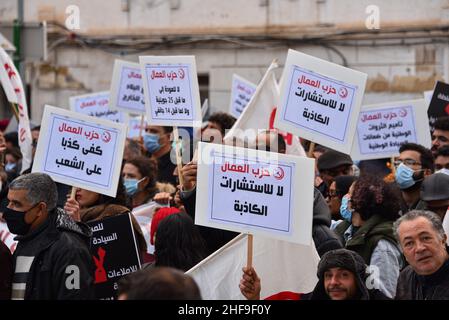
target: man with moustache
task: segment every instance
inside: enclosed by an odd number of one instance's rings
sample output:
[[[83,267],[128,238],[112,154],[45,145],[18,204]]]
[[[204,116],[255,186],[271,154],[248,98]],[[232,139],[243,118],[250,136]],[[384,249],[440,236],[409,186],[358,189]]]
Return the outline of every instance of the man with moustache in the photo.
[[[448,249],[446,242],[447,237],[444,231],[441,220],[435,213],[429,211],[417,210],[413,210],[408,213],[397,220],[394,225],[395,234],[402,248],[404,256],[409,264],[401,273],[399,277],[397,286],[396,299],[401,300],[449,300],[449,256]]]
[[[366,283],[371,283],[368,278],[369,274],[365,271],[367,267],[362,257],[355,252],[345,249],[339,249],[330,251],[323,255],[318,266],[317,276],[319,280],[312,293],[303,294],[299,296],[300,300],[390,300],[382,292],[374,288],[368,288]],[[239,286],[242,294],[249,300],[256,300],[260,299],[261,281],[253,268],[248,269],[246,267],[242,269],[244,273]]]

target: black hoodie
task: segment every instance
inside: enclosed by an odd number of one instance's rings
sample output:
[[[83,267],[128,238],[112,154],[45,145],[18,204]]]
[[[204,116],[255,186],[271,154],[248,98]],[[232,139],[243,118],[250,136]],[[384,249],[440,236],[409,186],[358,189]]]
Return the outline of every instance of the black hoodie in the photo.
[[[318,266],[317,276],[319,280],[313,291],[309,294],[303,295],[302,299],[317,300],[331,300],[325,290],[324,283],[324,273],[331,268],[340,268],[345,269],[353,273],[355,276],[357,284],[357,297],[354,297],[353,300],[390,300],[382,292],[376,289],[368,289],[366,285],[366,280],[368,275],[366,272],[366,266],[362,257],[355,252],[345,249],[340,249],[327,252],[321,259]]]

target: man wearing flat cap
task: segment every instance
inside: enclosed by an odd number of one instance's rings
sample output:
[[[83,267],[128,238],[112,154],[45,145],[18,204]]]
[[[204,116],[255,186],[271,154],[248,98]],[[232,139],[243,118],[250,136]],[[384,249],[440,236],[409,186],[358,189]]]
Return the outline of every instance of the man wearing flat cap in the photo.
[[[331,184],[337,176],[348,175],[353,175],[353,162],[350,156],[339,152],[334,150],[327,150],[318,158],[317,163],[317,167],[321,178],[325,184],[325,188],[320,188],[320,190],[323,194],[324,197],[326,197],[329,188]]]
[[[310,293],[300,295],[300,300],[390,300],[382,292],[374,288],[368,288],[366,283],[372,283],[367,280],[369,275],[366,271],[367,267],[362,257],[358,254],[352,251],[345,249],[338,249],[330,251],[323,255],[318,266],[317,275],[319,280],[313,291]],[[252,300],[260,299],[261,281],[253,268],[243,268],[244,273],[240,283],[240,288],[241,292],[247,299]]]
[[[421,189],[421,200],[426,202],[428,210],[434,212],[441,218],[442,222],[449,206],[449,175],[442,173],[435,173],[425,178],[422,184]]]

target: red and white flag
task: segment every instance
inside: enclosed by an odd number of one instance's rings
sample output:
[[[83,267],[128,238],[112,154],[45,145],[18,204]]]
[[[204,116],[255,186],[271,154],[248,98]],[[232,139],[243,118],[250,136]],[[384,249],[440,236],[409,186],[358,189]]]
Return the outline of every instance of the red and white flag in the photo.
[[[11,59],[4,49],[0,47],[0,82],[5,91],[8,101],[17,106],[13,106],[18,114],[18,134],[19,144],[22,155],[22,172],[26,170],[30,167],[32,160],[32,139],[28,115],[28,111],[25,94],[20,75]]]
[[[317,267],[320,259],[314,245],[306,246],[279,240],[266,238],[253,235],[253,265],[261,281],[261,299],[277,297],[296,297],[300,294],[311,292],[318,281],[317,275]],[[206,300],[233,300],[244,299],[238,286],[243,273],[242,268],[246,266],[247,254],[247,234],[241,234],[224,246],[185,273],[193,277],[200,289],[202,298]]]
[[[283,136],[286,143],[286,153],[299,156],[307,156],[297,136],[275,129],[273,125],[277,108],[280,100],[280,91],[275,76],[274,71],[278,66],[276,61],[273,61],[266,72],[256,89],[254,94],[232,128],[228,131],[224,139],[225,143],[231,142],[233,137],[244,140],[244,131],[250,129],[273,129],[279,132]]]

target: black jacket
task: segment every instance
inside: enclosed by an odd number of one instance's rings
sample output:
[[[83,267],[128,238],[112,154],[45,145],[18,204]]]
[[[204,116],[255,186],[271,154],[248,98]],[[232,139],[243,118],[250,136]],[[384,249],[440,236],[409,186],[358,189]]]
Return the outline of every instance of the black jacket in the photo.
[[[449,260],[447,260],[440,269],[433,274],[428,276],[420,276],[414,271],[410,265],[405,268],[401,273],[398,280],[396,296],[395,299],[400,300],[449,300]]]
[[[318,253],[320,257],[325,253],[331,250],[343,248],[343,245],[336,234],[330,229],[331,221],[331,216],[328,205],[319,190],[315,188],[314,191],[313,216],[313,223],[312,236]]]
[[[13,265],[12,256],[10,251],[8,247],[0,240],[0,300],[9,300],[11,297],[11,287],[12,283]]]
[[[175,186],[178,184],[176,178],[173,174],[174,171],[177,165],[171,161],[171,150],[164,155],[157,159],[158,164],[157,181],[159,182],[166,183],[170,183]]]
[[[50,213],[45,223],[27,235],[15,237],[19,241],[14,256],[14,276],[13,283],[20,289],[15,289],[13,284],[12,299],[48,300],[59,299],[89,299],[93,297],[93,280],[94,268],[92,259],[89,249],[90,238],[92,234],[91,230],[86,224],[74,222],[62,209],[55,209]],[[21,290],[25,284],[25,289]]]

